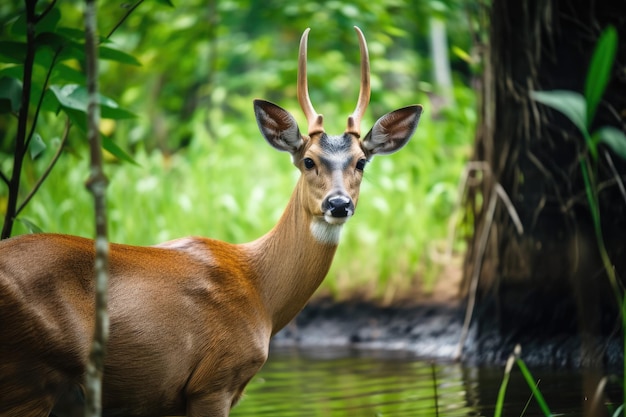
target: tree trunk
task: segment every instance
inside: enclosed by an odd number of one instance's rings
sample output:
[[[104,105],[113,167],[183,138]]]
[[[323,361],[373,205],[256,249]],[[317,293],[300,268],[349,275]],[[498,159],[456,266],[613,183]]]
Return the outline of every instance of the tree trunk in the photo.
[[[469,243],[464,268],[463,292],[470,291],[475,268],[480,268],[475,319],[478,345],[494,337],[506,345],[498,359],[504,361],[516,343],[553,339],[575,333],[594,343],[583,343],[579,353],[558,357],[558,352],[538,352],[557,364],[600,366],[604,361],[623,360],[623,351],[607,350],[606,335],[621,336],[618,309],[600,259],[579,164],[579,156],[585,151],[584,140],[572,123],[560,114],[532,100],[529,93],[534,90],[570,90],[582,92],[593,49],[600,34],[610,23],[617,28],[620,41],[611,80],[594,121],[594,129],[608,124],[624,130],[626,111],[626,18],[623,1],[494,0],[491,9],[490,44],[487,51],[482,86],[481,125],[477,133],[473,160],[486,162],[488,169],[474,173],[476,185],[468,190],[466,211],[476,230]],[[603,232],[611,260],[619,278],[626,274],[626,203],[617,183],[626,180],[626,163],[602,147],[597,174]],[[501,184],[510,199],[524,228],[522,235],[516,231],[510,210],[499,200],[492,219],[487,218],[487,207],[497,184]],[[478,254],[479,240],[489,224],[486,251]]]

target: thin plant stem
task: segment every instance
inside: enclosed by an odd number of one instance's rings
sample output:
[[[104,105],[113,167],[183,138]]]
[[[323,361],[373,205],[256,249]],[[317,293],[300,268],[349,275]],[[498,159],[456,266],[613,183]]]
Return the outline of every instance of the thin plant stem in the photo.
[[[103,171],[103,160],[99,128],[100,118],[100,106],[98,96],[98,64],[96,27],[96,20],[97,11],[96,0],[86,0],[85,15],[85,48],[88,98],[87,115],[87,134],[90,147],[90,175],[86,185],[93,194],[95,213],[95,322],[93,340],[91,345],[85,383],[86,398],[85,417],[99,417],[102,413],[102,382],[104,370],[104,361],[109,334],[109,317],[107,309],[108,301],[108,284],[109,278],[108,269],[109,247],[107,232],[106,201],[106,192],[107,180]]]
[[[503,412],[504,404],[504,399],[507,389],[509,381],[512,368],[515,362],[515,355],[513,352],[509,357],[506,364],[503,379],[498,392],[498,396],[496,401],[494,413],[494,417],[501,417]]]
[[[586,158],[581,158],[580,163],[588,201],[591,212],[597,244],[603,264],[605,270],[607,274],[619,307],[623,305],[621,291],[617,278],[605,245],[602,230],[600,217],[598,197],[594,191],[596,188],[594,178],[590,175],[591,169],[589,162]]]
[[[58,0],[52,0],[41,13],[37,16],[35,21],[36,23],[38,22],[46,16],[54,7],[57,1]]]
[[[2,172],[0,170],[0,179],[8,186],[10,182],[9,178]]]
[[[63,48],[59,47],[55,52],[51,63],[46,74],[46,77],[43,84],[42,89],[34,114],[33,118],[31,122],[31,128],[26,139],[24,149],[28,149],[36,128],[39,115],[43,102],[45,94],[52,72],[54,68],[59,55]]]
[[[515,359],[515,361],[526,381],[529,387],[539,406],[546,417],[552,416],[552,413],[549,408],[541,392],[538,387],[538,382],[535,381],[531,373],[527,367],[524,361],[517,356]]]
[[[106,36],[106,39],[109,39],[113,34],[124,22],[132,13],[143,1],[144,0],[140,0],[137,2],[129,7],[126,13],[116,24]]]
[[[31,191],[28,195],[16,210],[16,217],[23,210],[33,197],[47,178],[53,168],[60,157],[65,146],[65,144],[68,138],[71,125],[69,117],[66,122],[66,126],[62,138],[61,142],[55,154],[45,170]]]
[[[435,417],[439,417],[438,395],[437,377],[436,372],[436,368],[434,363],[431,363],[431,373],[432,377],[434,394],[435,412]]]

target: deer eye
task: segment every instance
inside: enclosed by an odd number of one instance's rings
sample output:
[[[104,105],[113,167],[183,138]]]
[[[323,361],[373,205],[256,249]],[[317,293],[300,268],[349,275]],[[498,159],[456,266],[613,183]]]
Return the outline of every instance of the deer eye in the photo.
[[[306,169],[309,170],[315,167],[315,162],[310,158],[304,158],[303,162]]]
[[[365,159],[361,159],[359,160],[358,160],[356,165],[356,169],[360,171],[363,171],[367,162],[367,160]]]

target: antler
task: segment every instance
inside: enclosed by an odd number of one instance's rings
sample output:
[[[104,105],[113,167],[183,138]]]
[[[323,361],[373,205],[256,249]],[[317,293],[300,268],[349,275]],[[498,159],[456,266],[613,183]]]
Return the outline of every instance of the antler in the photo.
[[[307,41],[310,28],[307,28],[303,33],[300,44],[298,65],[297,88],[297,94],[300,105],[308,121],[308,132],[309,136],[315,133],[324,132],[323,123],[323,116],[317,113],[313,107],[309,97],[307,79]]]
[[[361,60],[361,81],[358,101],[355,109],[351,116],[348,117],[346,133],[351,133],[360,138],[360,128],[361,120],[369,103],[371,90],[370,85],[370,70],[368,50],[365,38],[360,29],[356,25],[354,28],[358,35],[359,41]]]
[[[309,135],[316,133],[324,132],[323,123],[323,116],[315,111],[310,100],[308,91],[307,74],[307,48],[308,34],[311,28],[307,28],[304,32],[301,39],[300,45],[298,65],[297,90],[298,99],[301,107],[308,121],[308,131]],[[359,41],[361,60],[361,81],[358,101],[354,112],[348,118],[346,132],[354,135],[360,138],[360,128],[361,120],[366,110],[369,103],[371,91],[370,84],[370,68],[368,51],[365,38],[361,30],[356,25],[354,28],[358,35]]]

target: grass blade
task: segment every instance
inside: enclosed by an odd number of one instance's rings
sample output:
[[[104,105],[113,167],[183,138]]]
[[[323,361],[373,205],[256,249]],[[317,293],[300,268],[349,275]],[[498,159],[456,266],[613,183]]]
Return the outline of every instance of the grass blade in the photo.
[[[503,409],[504,403],[504,399],[506,392],[510,376],[511,371],[516,358],[516,354],[512,353],[509,357],[506,364],[503,379],[499,390],[494,412],[494,417],[501,417]]]
[[[616,29],[612,26],[608,26],[601,34],[593,54],[586,79],[584,95],[587,103],[586,116],[586,125],[590,127],[598,105],[604,93],[610,78],[617,47],[617,34]]]
[[[546,417],[553,416],[547,404],[532,375],[523,360],[518,357],[516,357],[515,361],[523,375],[537,402],[542,411]]]

